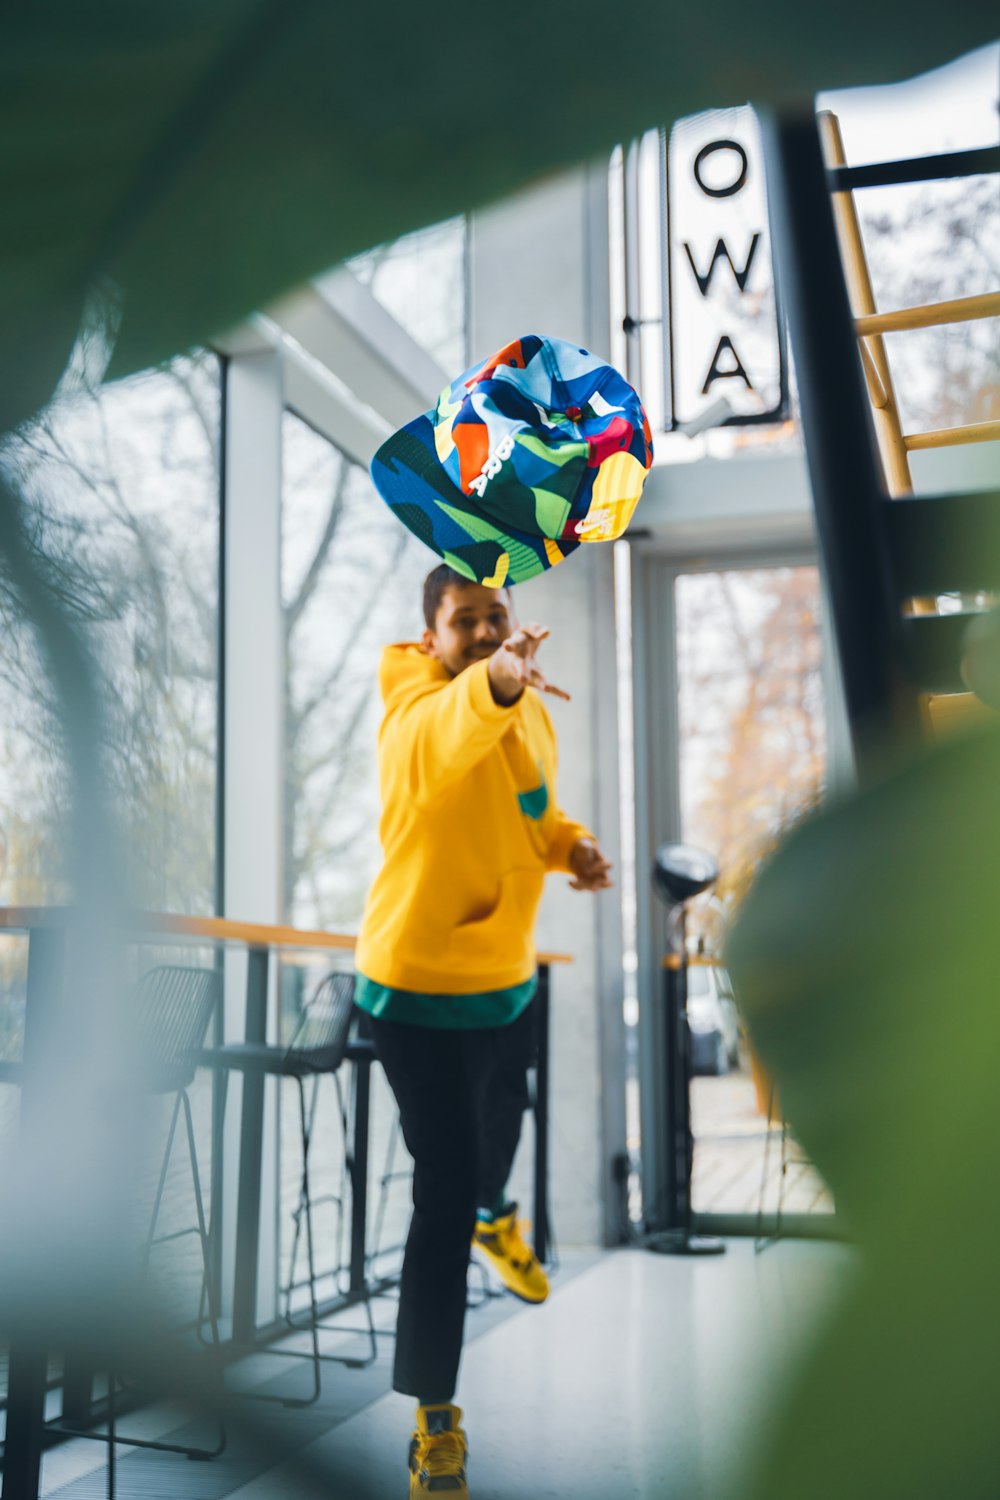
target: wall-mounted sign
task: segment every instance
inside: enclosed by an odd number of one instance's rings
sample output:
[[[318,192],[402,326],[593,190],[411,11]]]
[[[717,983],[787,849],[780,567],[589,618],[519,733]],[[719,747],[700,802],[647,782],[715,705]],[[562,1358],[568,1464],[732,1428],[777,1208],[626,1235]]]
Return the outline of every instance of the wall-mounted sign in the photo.
[[[759,126],[750,106],[704,114],[676,122],[666,142],[666,351],[668,406],[665,425],[670,431],[698,421],[709,407],[717,408],[727,425],[778,421],[787,415],[788,401],[785,341],[775,293]]]

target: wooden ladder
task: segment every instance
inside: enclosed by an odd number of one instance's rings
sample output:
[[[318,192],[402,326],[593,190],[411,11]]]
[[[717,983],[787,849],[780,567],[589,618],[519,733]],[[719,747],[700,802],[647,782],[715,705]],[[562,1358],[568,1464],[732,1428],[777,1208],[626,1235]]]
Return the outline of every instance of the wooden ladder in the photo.
[[[983,421],[925,432],[903,433],[884,334],[976,321],[1000,316],[1000,291],[888,311],[878,311],[853,190],[833,190],[832,201],[835,227],[873,421],[886,494],[892,499],[914,495],[909,454],[915,451],[1000,440],[1000,420]],[[995,721],[997,715],[971,693],[921,693],[921,716],[927,733],[934,739],[979,721]],[[839,121],[835,114],[826,110],[817,116],[826,169],[830,170],[848,166]],[[940,614],[936,596],[914,596],[906,602],[906,613],[912,616]]]

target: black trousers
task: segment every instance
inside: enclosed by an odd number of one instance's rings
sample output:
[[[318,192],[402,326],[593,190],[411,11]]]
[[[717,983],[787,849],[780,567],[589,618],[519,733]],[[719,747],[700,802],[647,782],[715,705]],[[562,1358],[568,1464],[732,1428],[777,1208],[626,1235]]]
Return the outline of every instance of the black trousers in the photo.
[[[526,1072],[535,1052],[536,1006],[534,1002],[510,1025],[471,1030],[437,1029],[381,1020],[370,1022],[375,1050],[397,1101],[405,1143],[414,1160],[413,1210],[402,1267],[393,1385],[396,1390],[425,1400],[449,1401],[456,1389],[465,1318],[467,1266],[477,1207],[493,1205],[505,1187],[518,1143],[523,1111],[529,1101]]]

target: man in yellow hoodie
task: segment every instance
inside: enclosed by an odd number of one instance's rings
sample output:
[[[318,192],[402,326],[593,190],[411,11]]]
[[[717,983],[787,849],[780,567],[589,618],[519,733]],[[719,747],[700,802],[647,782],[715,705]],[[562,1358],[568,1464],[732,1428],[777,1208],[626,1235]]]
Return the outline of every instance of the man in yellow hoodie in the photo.
[[[462,1345],[470,1239],[485,1253],[510,1289],[527,1301],[542,1302],[549,1291],[544,1272],[519,1233],[515,1207],[503,1194],[520,1134],[534,1034],[535,920],[546,871],[569,872],[574,889],[599,890],[609,885],[609,866],[591,832],[562,813],[556,804],[556,736],[539,693],[567,696],[545,680],[536,659],[547,630],[516,624],[510,592],[471,582],[443,564],[430,574],[424,585],[425,630],[421,642],[387,647],[379,676],[386,711],[378,738],[384,863],[369,893],[357,949],[357,1003],[370,1015],[375,1048],[397,1101],[404,1137],[414,1161],[413,1212],[402,1269],[393,1387],[419,1400],[410,1454],[410,1496],[444,1492],[458,1500],[466,1495],[466,1443],[454,1397]]]

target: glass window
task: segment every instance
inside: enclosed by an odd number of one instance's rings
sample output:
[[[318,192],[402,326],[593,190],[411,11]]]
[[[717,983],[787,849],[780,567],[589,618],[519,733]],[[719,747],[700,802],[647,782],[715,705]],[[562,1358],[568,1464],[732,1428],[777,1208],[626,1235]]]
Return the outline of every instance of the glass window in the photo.
[[[221,366],[216,356],[200,351],[148,373],[54,404],[0,447],[0,464],[26,497],[34,543],[48,557],[61,599],[92,653],[105,711],[105,765],[120,826],[130,902],[138,908],[210,915],[216,908],[216,837],[219,653]],[[57,904],[70,898],[66,861],[67,781],[52,685],[9,579],[0,574],[3,649],[0,653],[0,903],[13,906]],[[0,936],[0,1058],[19,1058],[23,1041],[27,938]],[[184,1287],[187,1319],[198,1305],[197,1254],[188,1238],[176,1257],[163,1256],[171,1288]],[[210,1075],[201,1074],[192,1092],[204,1184],[211,1184]],[[175,1155],[160,1226],[191,1223],[190,1189]],[[0,1154],[16,1140],[19,1090],[0,1087]],[[211,953],[145,953],[141,962],[212,963]],[[140,1186],[151,1200],[160,1161],[150,1159]]]
[[[693,117],[672,127],[670,245],[663,199],[664,175],[654,131],[612,156],[610,167],[614,359],[624,368],[625,340],[618,330],[628,313],[633,371],[654,425],[670,402],[668,361],[661,359],[667,293],[674,304],[675,408],[680,419],[724,396],[737,412],[753,411],[757,393],[774,390],[762,329],[769,328],[773,291],[767,256],[767,227],[755,197],[760,175],[746,108]],[[994,292],[999,272],[1000,200],[995,175],[861,190],[854,194],[877,304],[882,311]],[[848,165],[880,162],[997,145],[997,78],[1000,44],[993,43],[940,68],[902,83],[820,94],[816,108],[833,111],[840,119]],[[995,318],[885,336],[903,431],[912,432],[993,420],[1000,414],[1000,349]],[[789,370],[792,421],[751,427],[718,427],[694,436],[658,434],[655,459],[661,463],[799,446],[794,372]],[[699,173],[683,155],[684,136],[708,129],[718,140],[729,136],[750,153],[745,187],[730,194],[736,157],[720,150],[703,157]],[[703,323],[709,333],[710,364],[700,343]],[[753,201],[753,214],[741,223],[737,208]],[[678,197],[678,166],[691,202]],[[625,189],[634,190],[634,206],[625,207]],[[711,321],[713,302],[723,322]],[[626,265],[631,285],[626,308]],[[755,387],[748,390],[741,366]]]
[[[1000,191],[995,175],[860,190],[854,195],[877,308],[883,311],[989,293],[1000,284]],[[997,74],[1000,44],[993,44],[927,75],[890,87],[850,90],[820,96],[820,105],[838,116],[849,165],[997,145]],[[1000,339],[996,318],[887,335],[885,340],[903,431],[911,432],[992,420],[1000,416]]]
[[[679,576],[676,585],[682,838],[715,854],[722,872],[714,897],[730,909],[738,902],[761,858],[793,821],[821,797],[825,771],[825,727],[820,669],[819,586],[815,567],[698,572]]]
[[[452,379],[466,367],[466,221],[462,216],[428,227],[374,248],[347,262],[348,267],[419,345],[434,357]]]
[[[378,495],[365,468],[353,463],[295,414],[286,413],[283,436],[282,585],[287,667],[285,689],[285,835],[284,912],[287,920],[300,927],[356,931],[369,884],[377,867],[379,810],[375,739],[382,710],[377,678],[382,646],[391,641],[420,638],[422,580],[439,559],[400,525]]]
[[[131,901],[139,908],[206,914],[215,910],[218,656],[220,365],[214,356],[202,353],[176,360],[164,368],[54,406],[3,444],[0,461],[27,498],[35,541],[50,559],[63,600],[93,653],[106,712],[106,763],[121,827]],[[9,581],[0,574],[0,610],[5,645],[0,657],[0,901],[10,905],[47,905],[68,899],[66,863],[67,789],[52,687]],[[17,1055],[23,1016],[24,941],[20,939],[0,940],[0,970],[4,983],[0,1043],[6,1056]]]
[[[5,442],[0,460],[28,499],[37,543],[52,561],[63,599],[94,655],[106,712],[107,764],[124,832],[130,894],[137,907],[207,914],[215,910],[218,653],[220,370],[216,357],[201,353],[47,410],[37,421]],[[6,644],[0,663],[0,821],[5,858],[0,898],[11,904],[44,904],[66,898],[66,789],[51,687],[30,631],[24,626],[8,584],[0,577]]]

